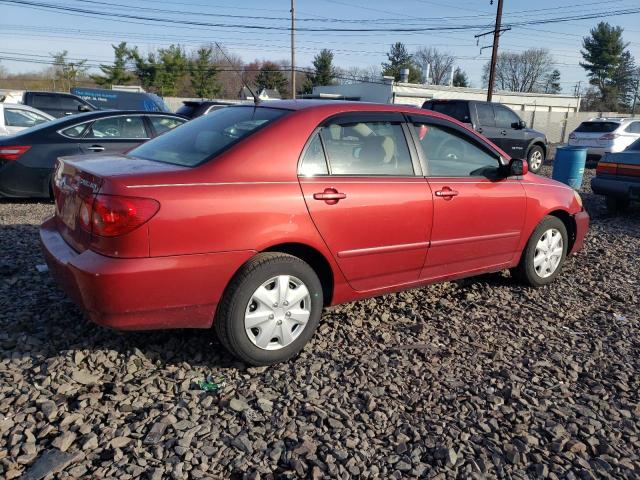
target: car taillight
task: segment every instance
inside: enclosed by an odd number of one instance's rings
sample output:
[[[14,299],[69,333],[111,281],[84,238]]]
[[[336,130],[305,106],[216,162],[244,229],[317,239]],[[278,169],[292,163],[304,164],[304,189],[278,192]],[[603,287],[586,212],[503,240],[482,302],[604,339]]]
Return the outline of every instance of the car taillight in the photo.
[[[8,160],[13,161],[18,159],[27,151],[32,147],[30,146],[19,145],[21,146],[0,146],[0,160]]]
[[[616,175],[617,173],[617,168],[618,164],[600,161],[597,165],[596,170],[596,174],[609,174]]]
[[[105,195],[100,194],[91,199],[84,200],[80,207],[79,218],[80,227],[94,235],[105,237],[114,237],[123,235],[131,232],[151,219],[159,211],[160,205],[156,200],[145,198]]]
[[[571,140],[573,140],[577,139],[577,137],[575,133],[573,131],[569,136],[568,138]]]
[[[599,140],[613,140],[618,137],[619,137],[619,134],[615,133],[609,133],[605,134],[600,137],[599,136]]]

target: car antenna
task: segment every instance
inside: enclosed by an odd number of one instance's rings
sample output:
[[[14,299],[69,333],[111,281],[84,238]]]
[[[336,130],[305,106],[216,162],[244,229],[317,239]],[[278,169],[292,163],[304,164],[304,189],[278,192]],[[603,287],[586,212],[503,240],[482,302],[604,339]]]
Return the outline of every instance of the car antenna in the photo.
[[[260,103],[260,99],[249,86],[242,75],[236,70],[234,65],[229,58],[226,53],[219,44],[218,42],[213,42],[231,66],[234,67],[234,72],[240,79],[243,85],[252,94],[256,107]]]

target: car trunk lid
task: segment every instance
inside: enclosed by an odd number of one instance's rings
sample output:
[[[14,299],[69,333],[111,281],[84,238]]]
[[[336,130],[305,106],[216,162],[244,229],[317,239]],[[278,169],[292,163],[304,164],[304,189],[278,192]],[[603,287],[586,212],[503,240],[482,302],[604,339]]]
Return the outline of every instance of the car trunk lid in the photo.
[[[640,152],[636,151],[623,151],[623,152],[607,154],[599,163],[597,167],[597,174],[600,175],[604,174],[607,175],[631,177],[640,180]]]
[[[105,245],[104,239],[97,243],[92,231],[92,218],[94,201],[105,193],[113,197],[118,181],[132,177],[142,177],[159,173],[178,170],[182,167],[129,157],[122,155],[90,155],[86,156],[62,157],[58,159],[54,174],[55,217],[58,229],[64,239],[71,247],[80,252],[98,245]],[[138,251],[149,250],[147,245],[138,247]],[[124,195],[117,198],[129,198]],[[112,239],[105,243],[113,242]]]

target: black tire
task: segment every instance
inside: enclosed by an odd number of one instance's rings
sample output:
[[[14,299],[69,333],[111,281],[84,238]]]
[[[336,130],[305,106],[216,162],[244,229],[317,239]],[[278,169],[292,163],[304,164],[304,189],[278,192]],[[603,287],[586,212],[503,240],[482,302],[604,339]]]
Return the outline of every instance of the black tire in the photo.
[[[529,170],[533,173],[537,173],[541,168],[545,160],[545,156],[544,149],[538,145],[533,145],[529,150],[527,154],[527,161]]]
[[[628,198],[623,198],[610,196],[606,196],[606,205],[608,210],[612,213],[617,213],[626,210],[629,206],[630,202]]]
[[[236,274],[228,286],[219,305],[214,324],[215,329],[221,343],[232,355],[251,365],[260,366],[282,362],[287,360],[300,352],[313,335],[320,320],[323,308],[323,292],[321,283],[313,269],[304,261],[294,256],[282,253],[261,253],[249,260]],[[309,319],[301,332],[291,343],[276,350],[268,350],[258,347],[250,338],[244,327],[245,314],[253,295],[259,287],[270,279],[279,275],[291,275],[303,282],[309,292],[311,301]]]
[[[552,216],[545,216],[533,232],[526,245],[519,264],[513,272],[520,281],[532,287],[540,287],[551,283],[560,273],[567,254],[568,242],[568,237],[566,228],[564,224],[559,218]],[[538,274],[534,265],[534,258],[536,254],[537,245],[544,233],[552,229],[558,230],[562,237],[562,252],[560,260],[555,270],[551,275],[544,277]]]

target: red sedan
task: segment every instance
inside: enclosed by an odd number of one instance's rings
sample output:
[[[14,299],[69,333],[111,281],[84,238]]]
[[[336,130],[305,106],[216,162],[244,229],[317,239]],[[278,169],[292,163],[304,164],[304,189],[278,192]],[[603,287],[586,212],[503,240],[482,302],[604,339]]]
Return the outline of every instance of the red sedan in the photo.
[[[223,345],[242,360],[255,365],[284,361],[300,351],[316,329],[325,306],[462,277],[508,269],[530,286],[546,285],[558,275],[566,256],[581,248],[589,219],[576,192],[560,183],[527,172],[527,163],[509,157],[489,141],[449,117],[433,112],[400,106],[341,102],[283,101],[256,106],[231,106],[195,120],[121,155],[90,156],[59,159],[55,175],[56,214],[43,223],[40,233],[46,259],[54,277],[96,323],[120,329],[215,328]]]

